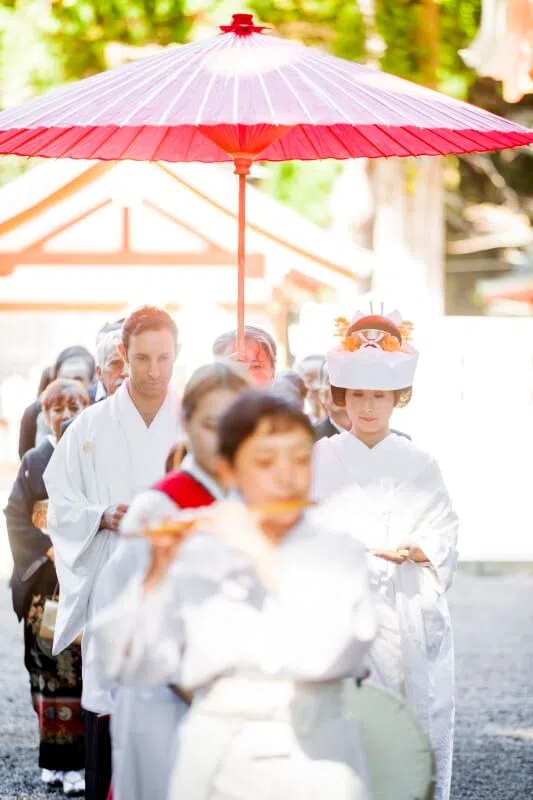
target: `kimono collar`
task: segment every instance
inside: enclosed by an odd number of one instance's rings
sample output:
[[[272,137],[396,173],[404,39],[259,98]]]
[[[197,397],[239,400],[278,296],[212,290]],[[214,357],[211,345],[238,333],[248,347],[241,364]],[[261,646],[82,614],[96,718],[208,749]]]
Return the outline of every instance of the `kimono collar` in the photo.
[[[217,500],[222,500],[226,496],[224,491],[214,479],[205,472],[197,463],[192,453],[188,453],[185,457],[180,467],[181,470],[187,473],[196,480]]]
[[[371,447],[370,447],[352,433],[346,431],[340,434],[343,440],[342,444],[350,448],[354,451],[364,452],[369,454],[378,453],[384,450],[388,449],[390,443],[394,440],[394,436],[391,432],[381,440]]]
[[[52,434],[48,434],[46,438],[55,450],[56,444],[57,446],[57,441],[56,437]]]
[[[176,428],[179,428],[178,415],[178,402],[175,394],[172,388],[168,387],[166,396],[161,406],[149,426],[147,426],[141,414],[135,405],[129,392],[129,380],[125,380],[115,393],[110,399],[115,403],[118,411],[119,422],[127,429],[129,427],[132,433],[137,428],[141,431],[151,431],[155,429],[161,421],[165,419],[169,414],[176,418]]]

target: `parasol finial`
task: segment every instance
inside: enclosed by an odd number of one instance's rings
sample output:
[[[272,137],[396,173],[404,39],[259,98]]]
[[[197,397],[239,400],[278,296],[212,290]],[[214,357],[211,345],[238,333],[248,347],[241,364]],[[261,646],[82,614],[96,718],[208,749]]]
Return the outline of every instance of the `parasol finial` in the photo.
[[[254,20],[252,14],[237,13],[232,16],[232,21],[231,25],[224,25],[219,28],[225,33],[233,33],[239,36],[248,36],[254,33],[260,33],[264,30],[264,26],[258,26],[254,25]]]

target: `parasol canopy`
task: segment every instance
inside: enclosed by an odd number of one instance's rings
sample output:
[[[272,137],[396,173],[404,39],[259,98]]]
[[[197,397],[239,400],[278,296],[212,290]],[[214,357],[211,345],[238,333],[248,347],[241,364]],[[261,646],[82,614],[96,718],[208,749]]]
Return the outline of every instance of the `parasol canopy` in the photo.
[[[88,78],[46,94],[0,114],[0,152],[29,156],[111,160],[115,159],[220,162],[241,156],[270,161],[310,159],[436,155],[508,148],[533,143],[533,133],[509,121],[465,103],[375,69],[334,57],[301,44],[262,33],[263,28],[254,25],[251,15],[235,15],[232,23],[217,36],[182,46],[171,46],[161,53]]]
[[[367,66],[343,60],[291,41],[263,33],[264,27],[256,26],[251,15],[237,14],[218,36],[181,46],[172,46],[153,56],[95,75],[0,113],[0,154],[78,159],[223,162],[234,161],[239,179],[238,301],[239,347],[243,345],[244,285],[245,178],[253,160],[273,161],[421,156],[486,151],[532,144],[533,132],[483,110]]]

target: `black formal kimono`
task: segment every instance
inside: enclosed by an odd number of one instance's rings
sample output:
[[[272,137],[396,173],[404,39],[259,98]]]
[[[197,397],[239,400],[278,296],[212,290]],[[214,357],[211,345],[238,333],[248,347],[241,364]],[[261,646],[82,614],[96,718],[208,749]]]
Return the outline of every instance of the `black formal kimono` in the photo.
[[[42,409],[41,402],[39,398],[31,403],[25,410],[21,418],[19,438],[19,457],[22,459],[26,452],[35,447],[36,436],[37,432],[37,420]]]
[[[314,426],[315,434],[315,440],[317,441],[323,438],[329,438],[339,433],[339,431],[332,422],[329,416],[319,422]]]
[[[57,577],[54,565],[46,554],[51,546],[51,540],[47,534],[33,524],[32,518],[35,502],[48,499],[42,476],[55,448],[48,438],[36,448],[29,450],[24,456],[5,510],[9,539],[14,563],[11,585],[13,606],[19,620],[24,619],[25,665],[29,673],[32,704],[38,716],[40,737],[39,767],[55,771],[81,770],[84,766],[84,723],[81,705],[81,647],[73,644],[55,658],[51,654],[51,642],[41,639],[39,633],[45,600],[53,597],[57,590]]]

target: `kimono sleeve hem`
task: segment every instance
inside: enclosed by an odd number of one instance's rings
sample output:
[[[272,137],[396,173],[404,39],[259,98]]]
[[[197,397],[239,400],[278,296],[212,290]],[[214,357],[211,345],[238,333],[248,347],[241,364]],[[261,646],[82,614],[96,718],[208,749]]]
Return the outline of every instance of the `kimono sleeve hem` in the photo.
[[[70,563],[65,559],[66,564],[73,570],[80,566],[80,562],[96,537],[101,533],[107,532],[113,534],[109,529],[100,527],[104,514],[109,506],[103,505],[91,505],[86,507],[85,511],[89,514],[95,514],[96,518],[79,550]]]

